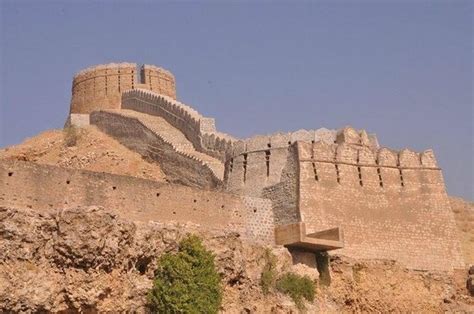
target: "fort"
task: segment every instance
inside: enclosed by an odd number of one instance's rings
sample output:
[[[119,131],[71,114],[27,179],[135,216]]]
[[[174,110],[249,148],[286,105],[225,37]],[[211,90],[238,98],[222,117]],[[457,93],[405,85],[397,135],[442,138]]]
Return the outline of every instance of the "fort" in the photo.
[[[27,207],[39,210],[61,206],[92,205],[108,206],[137,220],[190,221],[207,228],[234,230],[250,240],[270,245],[284,245],[290,249],[295,259],[315,263],[315,253],[324,252],[340,254],[359,259],[389,259],[398,261],[408,268],[420,270],[452,270],[464,267],[454,219],[440,168],[432,150],[417,152],[406,149],[399,151],[381,147],[375,135],[349,127],[333,130],[323,128],[256,136],[240,139],[218,131],[213,118],[207,117],[177,100],[174,76],[169,71],[150,65],[137,66],[131,62],[96,66],[80,72],[73,78],[70,111],[66,126],[80,127],[91,124],[148,160],[159,163],[168,180],[168,184],[124,176],[41,165],[26,161],[0,161],[0,205]]]

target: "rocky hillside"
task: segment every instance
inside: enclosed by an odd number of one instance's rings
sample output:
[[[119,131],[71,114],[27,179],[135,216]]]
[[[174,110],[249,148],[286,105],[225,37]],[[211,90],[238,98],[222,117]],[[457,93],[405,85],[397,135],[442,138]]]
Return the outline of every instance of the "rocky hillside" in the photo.
[[[108,210],[96,207],[89,207],[41,213],[25,209],[0,208],[0,311],[28,312],[47,311],[131,311],[144,312],[146,308],[146,295],[152,284],[156,258],[162,253],[176,250],[178,242],[189,232],[199,234],[204,240],[205,245],[214,252],[224,288],[223,313],[297,313],[296,307],[288,297],[272,290],[268,296],[263,294],[259,282],[265,260],[263,247],[242,241],[238,234],[234,233],[201,231],[198,225],[162,224],[158,222],[140,223],[123,220]],[[465,274],[460,274],[459,280],[443,273],[420,272],[405,269],[391,261],[378,260],[356,261],[336,256],[332,257],[330,271],[331,283],[329,287],[318,281],[317,271],[300,264],[292,266],[287,249],[274,247],[269,249],[278,257],[277,271],[307,274],[318,282],[316,302],[306,304],[307,312],[390,312],[434,312],[455,311],[468,312],[474,310],[474,299],[466,295]]]
[[[455,197],[451,197],[450,201],[452,209],[455,215],[456,224],[459,232],[461,244],[465,262],[468,265],[474,265],[474,203],[472,202],[466,201],[461,198]]]
[[[331,256],[330,267],[331,285],[320,281],[318,272],[301,264],[292,265],[290,253],[282,247],[266,248],[253,243],[244,242],[238,233],[202,231],[199,225],[155,222],[139,223],[116,215],[113,208],[88,207],[68,209],[56,209],[49,212],[0,207],[0,312],[77,311],[91,312],[146,311],[146,295],[151,286],[157,258],[163,253],[177,250],[179,241],[188,233],[196,233],[202,237],[206,246],[216,254],[216,260],[224,289],[223,313],[297,313],[298,309],[290,298],[274,290],[265,296],[260,285],[260,279],[266,261],[265,252],[269,249],[278,259],[277,273],[293,272],[309,276],[317,282],[316,302],[306,304],[307,312],[455,312],[474,313],[474,297],[468,295],[466,287],[467,272],[462,270],[453,274],[409,270],[390,260],[354,260],[335,255]],[[166,179],[158,164],[144,159],[94,127],[47,131],[16,146],[0,150],[0,159],[25,160],[45,164],[132,176],[161,181]],[[466,265],[474,264],[474,204],[458,198],[450,198],[458,229]]]
[[[83,169],[87,170],[132,176],[159,181],[165,181],[165,176],[156,162],[149,162],[145,160],[138,154],[128,149],[112,138],[101,132],[95,126],[90,126],[86,128],[67,128],[64,130],[50,130],[28,139],[18,145],[2,149],[0,149],[0,159],[12,159],[37,162],[35,163],[54,165],[69,168]]]

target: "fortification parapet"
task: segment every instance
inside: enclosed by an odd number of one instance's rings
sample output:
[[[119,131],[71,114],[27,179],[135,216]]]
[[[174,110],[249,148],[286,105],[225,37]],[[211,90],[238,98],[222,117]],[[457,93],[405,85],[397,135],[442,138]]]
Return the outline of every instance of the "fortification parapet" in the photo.
[[[123,92],[122,99],[122,109],[129,109],[153,115],[159,116],[165,119],[173,126],[182,132],[198,151],[205,153],[222,161],[225,161],[226,154],[230,154],[232,147],[232,142],[236,139],[226,134],[222,133],[216,131],[214,119],[205,117],[195,110],[188,106],[167,96],[155,93],[155,92],[143,89],[135,89]]]
[[[398,155],[400,168],[401,167],[421,167],[421,159],[419,154],[413,151],[406,149],[401,150]]]
[[[341,162],[345,163],[354,164],[358,163],[358,150],[352,146],[345,143],[344,143],[337,145],[336,152],[336,156],[335,161],[337,162]]]
[[[336,136],[336,131],[324,128],[316,130],[307,130],[301,129],[297,131],[284,133],[280,132],[266,135],[258,135],[242,140],[238,147],[234,147],[233,156],[237,156],[239,154],[272,149],[277,148],[286,148],[290,145],[298,141],[302,141],[311,143],[321,141],[328,143],[334,143]]]
[[[378,141],[375,134],[368,134],[365,130],[361,130],[357,131],[357,130],[349,126],[348,126],[338,130],[335,142],[338,143],[345,143],[353,145],[366,146],[377,148],[379,147]]]
[[[438,167],[437,163],[433,150],[429,149],[421,153],[421,162],[422,166],[427,167]]]
[[[368,134],[365,130],[357,131],[350,127],[346,127],[339,130],[330,130],[325,128],[321,128],[316,130],[308,130],[302,129],[292,132],[282,133],[282,132],[266,135],[257,135],[243,140],[244,145],[234,148],[232,153],[233,157],[243,153],[250,153],[255,151],[266,150],[274,148],[284,148],[298,141],[310,143],[325,142],[323,143],[332,144],[336,143],[341,144],[347,144],[368,147],[372,149],[378,149],[379,145],[375,134]]]
[[[398,158],[397,153],[387,148],[382,148],[378,151],[377,156],[377,161],[379,165],[384,166],[389,166],[396,167],[398,164]]]
[[[174,99],[176,95],[175,80],[173,75],[169,71],[150,65],[144,65],[141,69],[137,69],[136,63],[109,63],[90,67],[78,72],[74,77],[72,85],[72,93],[70,113],[87,114],[97,110],[106,109],[120,109],[121,95],[123,91],[140,87],[166,95]]]
[[[145,88],[163,95],[166,95],[174,99],[176,99],[175,79],[172,73],[166,70],[156,66],[152,65],[144,65],[141,69],[141,84],[145,84]]]
[[[232,142],[232,148],[224,177],[226,178],[226,188],[230,191],[246,195],[260,196],[264,193],[276,194],[267,191],[280,184],[277,190],[280,191],[282,180],[286,180],[283,173],[288,166],[296,170],[295,165],[290,165],[295,156],[290,156],[290,151],[296,152],[291,147],[297,142],[312,143],[322,143],[328,147],[334,147],[334,143],[336,136],[336,131],[327,129],[311,130],[304,130],[302,129],[294,132],[280,133],[282,132],[266,135],[259,135],[239,141]],[[334,151],[329,159],[333,161],[335,157]],[[297,175],[294,173],[287,173],[286,176],[292,176]],[[312,152],[307,158],[313,158]]]

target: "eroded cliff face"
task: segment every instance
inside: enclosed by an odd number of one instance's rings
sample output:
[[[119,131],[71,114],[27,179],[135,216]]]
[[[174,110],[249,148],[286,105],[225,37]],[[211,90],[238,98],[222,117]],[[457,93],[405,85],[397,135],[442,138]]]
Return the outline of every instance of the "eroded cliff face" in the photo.
[[[159,164],[146,160],[139,154],[129,150],[114,139],[101,132],[95,126],[88,126],[83,128],[59,130],[49,130],[35,136],[24,141],[20,144],[0,149],[0,159],[29,161],[41,164],[52,165],[72,169],[79,169],[123,175],[153,180],[161,182],[165,182],[166,178]]]
[[[179,241],[188,233],[197,233],[203,238],[206,246],[216,254],[216,263],[222,278],[224,293],[222,313],[294,313],[298,311],[290,298],[275,291],[263,296],[259,283],[264,262],[264,248],[255,244],[243,242],[237,233],[218,231],[202,231],[198,225],[150,222],[141,223],[124,220],[107,210],[99,207],[85,207],[42,213],[27,209],[0,208],[0,311],[28,312],[45,311],[95,312],[100,311],[146,311],[146,295],[152,284],[156,258],[165,252],[176,250]],[[334,255],[331,259],[331,284],[329,288],[318,282],[316,302],[306,304],[307,312],[374,311],[413,311],[438,312],[458,310],[468,312],[474,310],[472,297],[467,296],[462,273],[457,281],[453,274],[410,271],[391,261],[381,260],[356,261]],[[276,247],[271,249],[278,259],[277,269],[279,273],[290,271],[318,278],[317,271],[300,264],[292,266],[291,257],[286,249]]]

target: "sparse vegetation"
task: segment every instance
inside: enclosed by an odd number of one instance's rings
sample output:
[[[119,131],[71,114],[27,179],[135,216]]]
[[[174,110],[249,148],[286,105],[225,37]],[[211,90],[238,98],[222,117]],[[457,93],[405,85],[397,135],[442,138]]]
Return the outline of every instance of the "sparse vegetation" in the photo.
[[[268,294],[275,285],[276,280],[277,276],[276,267],[276,258],[269,248],[267,248],[264,253],[263,257],[265,261],[265,264],[261,276],[260,283],[262,290],[264,294]]]
[[[79,137],[79,133],[76,127],[72,126],[68,126],[64,128],[64,142],[65,146],[70,147],[76,146]]]
[[[307,276],[303,276],[293,273],[286,273],[280,276],[279,276],[276,268],[277,260],[276,256],[267,248],[263,254],[263,258],[265,262],[260,279],[260,284],[262,291],[265,295],[269,294],[275,288],[280,292],[289,295],[295,303],[299,310],[304,310],[304,304],[303,299],[313,302],[315,295],[315,283]]]
[[[149,306],[153,312],[162,313],[217,313],[221,304],[222,296],[222,290],[220,281],[220,277],[216,270],[214,260],[214,255],[204,247],[199,237],[192,235],[182,240],[179,245],[179,249],[177,253],[168,253],[161,256],[158,262],[158,267],[155,273],[155,277],[152,288],[148,295]]]
[[[300,310],[304,309],[304,305],[303,298],[311,302],[314,301],[315,293],[315,285],[313,281],[307,276],[301,276],[297,274],[291,273],[286,273],[280,277],[277,281],[276,286],[279,291],[286,294],[290,296]]]

